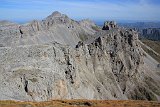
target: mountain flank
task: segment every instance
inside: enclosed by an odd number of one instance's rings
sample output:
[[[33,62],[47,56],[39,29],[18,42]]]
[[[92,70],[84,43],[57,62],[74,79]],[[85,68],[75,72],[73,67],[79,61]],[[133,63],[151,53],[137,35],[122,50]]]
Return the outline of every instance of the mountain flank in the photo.
[[[35,20],[29,23],[21,25],[9,23],[0,25],[0,77],[0,100],[9,100],[32,101],[47,101],[55,99],[83,99],[106,100],[149,100],[160,101],[160,71],[157,66],[158,62],[147,53],[144,50],[141,46],[141,42],[138,37],[138,33],[132,29],[123,28],[119,27],[114,21],[105,22],[103,29],[102,29],[89,20],[75,21],[67,16],[58,12],[54,12],[42,21],[37,21]]]

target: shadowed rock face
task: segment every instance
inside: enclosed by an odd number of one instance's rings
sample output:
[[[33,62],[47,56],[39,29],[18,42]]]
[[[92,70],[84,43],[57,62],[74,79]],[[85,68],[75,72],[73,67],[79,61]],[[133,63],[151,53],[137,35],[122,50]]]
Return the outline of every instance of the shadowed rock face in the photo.
[[[3,100],[5,99],[18,100],[42,101],[54,99],[122,99],[133,99],[154,100],[158,100],[160,93],[160,78],[158,72],[154,67],[154,65],[149,64],[153,62],[151,60],[149,61],[147,56],[142,49],[139,44],[138,33],[132,30],[117,28],[113,28],[110,30],[105,30],[97,32],[92,35],[92,38],[82,42],[82,40],[75,45],[71,43],[67,45],[58,41],[36,44],[27,45],[25,44],[21,45],[17,44],[16,46],[0,47],[0,79],[0,99]],[[58,18],[58,19],[53,18],[53,22],[49,23],[48,26],[55,26],[55,23],[59,23],[57,26],[56,31],[66,26],[63,22],[59,22],[59,18],[63,17],[64,16],[56,12],[49,16],[46,20],[50,17],[54,17]],[[88,22],[83,21],[79,27],[83,25],[83,29],[90,29]],[[33,32],[44,28],[45,31],[48,32],[52,29],[52,27],[47,30],[47,27],[35,27]],[[27,35],[30,27],[26,25],[26,29],[21,26],[22,32]],[[40,25],[44,22],[43,26],[47,26],[46,24],[51,21],[42,21]],[[39,22],[34,21],[35,26],[39,26]],[[71,35],[66,35],[69,39]],[[58,36],[62,36],[60,32]],[[71,20],[68,18],[64,20]],[[71,30],[68,28],[67,32]],[[52,33],[56,33],[53,30]],[[41,36],[41,32],[37,32],[40,33]],[[42,39],[46,39],[45,37]]]
[[[117,27],[117,25],[115,21],[107,21],[104,23],[103,30],[110,30]]]

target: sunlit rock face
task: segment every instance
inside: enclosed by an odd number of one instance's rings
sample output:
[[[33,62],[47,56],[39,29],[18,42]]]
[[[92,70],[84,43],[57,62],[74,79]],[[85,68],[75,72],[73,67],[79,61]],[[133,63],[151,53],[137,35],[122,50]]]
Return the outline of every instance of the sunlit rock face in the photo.
[[[0,26],[0,44],[3,44],[0,48],[0,100],[12,100],[35,101],[43,101],[55,99],[110,99],[114,100],[117,99],[121,100],[134,99],[141,100],[139,99],[148,100],[159,100],[160,90],[160,78],[159,72],[152,63],[150,56],[145,53],[140,46],[140,42],[138,39],[138,33],[130,29],[126,29],[118,28],[115,22],[111,25],[111,29],[107,29],[96,31],[92,28],[95,24],[87,20],[77,22],[58,12],[55,12],[42,21],[34,21],[25,25],[9,24]],[[81,34],[86,37],[81,42]]]
[[[87,35],[92,35],[96,32],[92,27],[96,26],[94,23],[86,20],[87,21],[83,21],[85,20],[78,22],[71,19],[66,15],[62,14],[58,12],[53,12],[52,14],[43,20],[42,21],[34,20],[33,21],[22,25],[10,23],[11,22],[0,22],[2,23],[0,27],[0,42],[2,46],[14,46],[25,45],[40,44],[49,43],[55,41],[62,44],[67,45],[73,46],[74,47],[77,43],[81,39],[80,36]]]

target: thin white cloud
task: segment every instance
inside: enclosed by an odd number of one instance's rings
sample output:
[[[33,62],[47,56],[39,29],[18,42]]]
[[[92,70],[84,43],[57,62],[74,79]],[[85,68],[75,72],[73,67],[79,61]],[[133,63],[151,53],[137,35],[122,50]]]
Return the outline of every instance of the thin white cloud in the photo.
[[[110,2],[96,2],[98,3],[92,2],[85,2],[85,4],[82,2],[66,2],[68,1],[62,2],[68,5],[69,5],[76,10],[78,10],[80,9],[87,12],[87,14],[83,13],[81,13],[82,16],[87,15],[89,18],[89,14],[91,17],[104,18],[112,18],[121,19],[119,18],[134,20],[159,20],[160,18],[160,12],[156,10],[160,10],[160,7],[158,6],[152,5],[154,4],[149,4],[148,0],[139,0],[139,2],[135,3],[127,3],[122,5]]]
[[[160,18],[160,12],[157,10],[160,10],[160,6],[158,5],[150,4],[151,1],[149,0],[135,0],[138,2],[133,2],[133,0],[121,0],[118,2],[101,1],[101,0],[99,2],[95,0],[93,1],[79,1],[61,0],[23,0],[23,3],[22,0],[4,0],[7,2],[12,2],[11,4],[15,5],[18,4],[24,4],[29,6],[27,7],[19,6],[19,8],[11,8],[3,9],[5,10],[0,9],[0,13],[2,17],[3,15],[7,17],[6,13],[17,12],[15,16],[20,18],[23,17],[24,12],[21,11],[25,11],[26,13],[24,16],[27,18],[31,18],[34,16],[35,17],[40,18],[44,17],[48,15],[52,12],[56,10],[57,10],[66,14],[73,18],[82,18],[101,19],[115,19],[134,20],[159,20]],[[27,15],[29,14],[33,14],[33,16],[32,16]]]

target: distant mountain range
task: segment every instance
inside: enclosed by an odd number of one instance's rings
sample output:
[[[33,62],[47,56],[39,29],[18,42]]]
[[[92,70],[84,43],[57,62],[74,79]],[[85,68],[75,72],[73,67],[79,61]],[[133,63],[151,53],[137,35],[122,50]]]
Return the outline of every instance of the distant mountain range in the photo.
[[[129,28],[136,28],[140,29],[153,28],[160,28],[160,22],[137,22],[133,23],[120,23],[117,25]]]
[[[159,42],[160,38],[160,22],[137,22],[135,23],[119,23],[119,26],[127,28],[131,28],[139,32],[140,36],[138,37],[152,40],[158,40]]]

